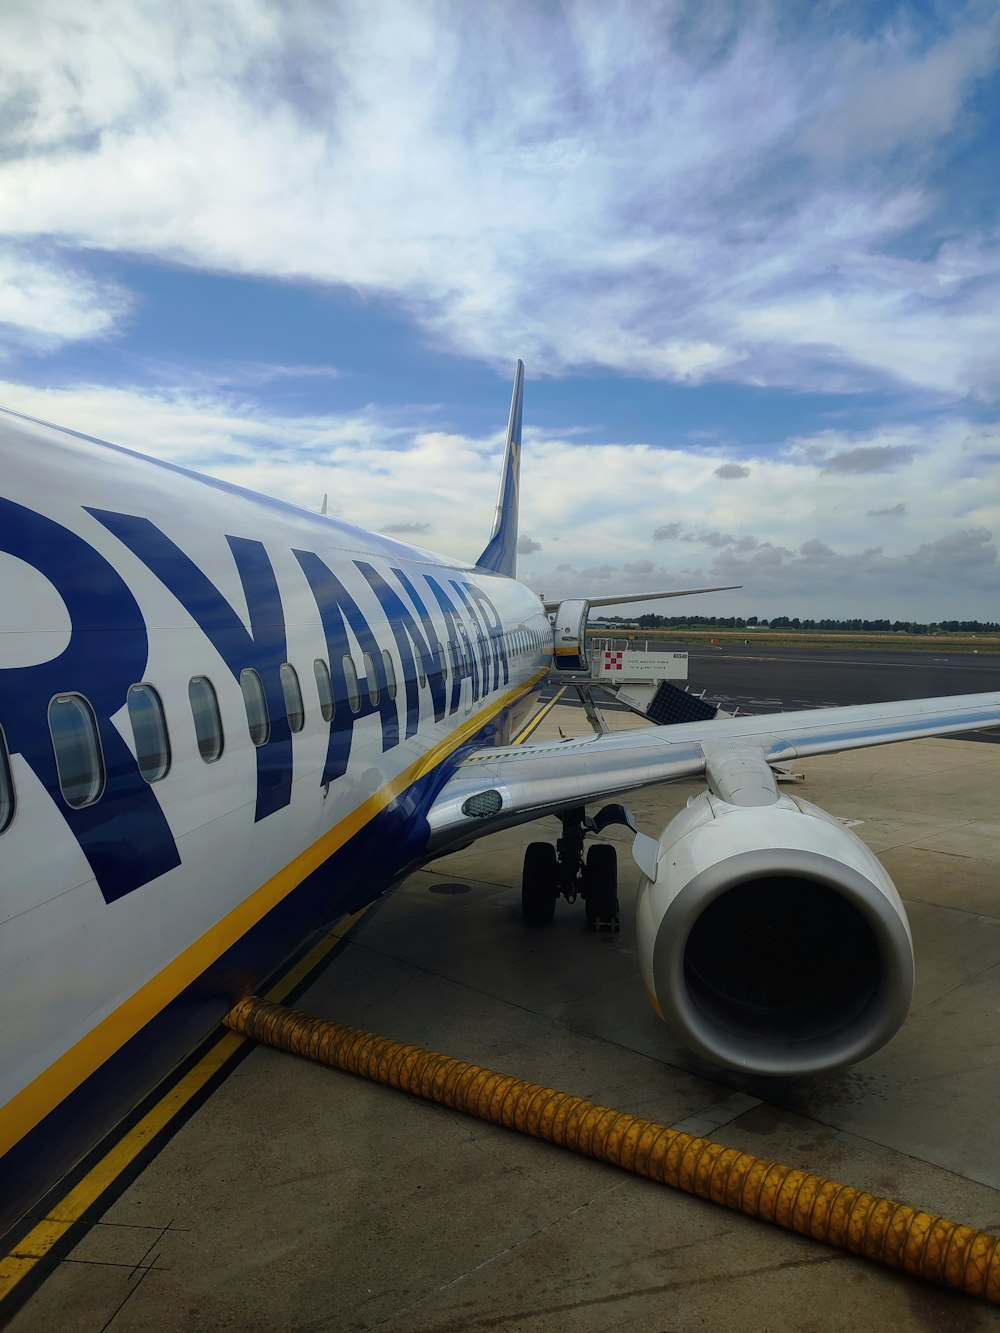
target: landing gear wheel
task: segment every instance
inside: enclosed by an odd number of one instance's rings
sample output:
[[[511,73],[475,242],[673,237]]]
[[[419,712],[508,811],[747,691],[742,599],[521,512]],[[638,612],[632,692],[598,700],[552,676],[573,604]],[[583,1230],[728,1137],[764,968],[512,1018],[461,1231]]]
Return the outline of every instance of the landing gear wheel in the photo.
[[[557,885],[557,861],[555,848],[551,844],[537,842],[529,844],[525,851],[522,878],[522,914],[526,923],[532,925],[545,925],[552,921],[558,892]]]
[[[591,846],[587,854],[584,876],[584,894],[586,902],[586,917],[588,929],[612,933],[619,932],[619,906],[617,894],[617,853],[613,846],[600,844]]]

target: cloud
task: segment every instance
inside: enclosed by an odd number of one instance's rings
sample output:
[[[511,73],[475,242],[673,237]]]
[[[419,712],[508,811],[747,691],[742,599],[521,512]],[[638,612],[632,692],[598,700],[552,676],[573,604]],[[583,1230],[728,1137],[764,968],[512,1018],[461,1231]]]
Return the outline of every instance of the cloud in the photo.
[[[903,143],[912,154],[954,127],[970,82],[989,70],[996,36],[987,28],[985,35],[972,27],[961,29],[925,50],[914,29],[898,28],[894,43],[883,37],[881,59],[871,60],[871,43],[854,39],[839,46],[835,59],[840,76],[832,85],[827,114],[812,125],[804,137],[818,152],[848,161],[856,155],[858,139],[863,139],[868,151],[895,150]],[[848,100],[839,94],[845,82],[849,82],[853,93]]]
[[[722,378],[842,390],[899,380],[937,392],[995,397],[1000,390],[996,219],[960,218],[935,174],[960,134],[973,135],[976,90],[997,55],[998,17],[973,3],[926,19],[893,9],[861,35],[823,9],[794,26],[774,11],[572,5],[482,9],[470,24],[448,3],[275,7],[263,0],[158,6],[113,0],[98,7],[42,0],[5,7],[0,23],[5,149],[0,165],[0,228],[36,271],[27,291],[10,298],[14,316],[58,339],[89,338],[121,324],[129,305],[101,280],[84,278],[90,255],[139,255],[207,270],[333,285],[394,302],[440,345],[501,365],[522,354],[538,373],[589,368],[689,383]]]
[[[734,479],[746,477],[750,474],[749,466],[733,463],[726,463],[715,469],[714,475],[724,479]]]
[[[381,531],[388,535],[415,535],[426,534],[432,531],[431,524],[419,521],[402,521],[382,525]]]
[[[814,558],[827,559],[834,556],[835,552],[825,543],[817,539],[810,539],[799,548],[799,554],[809,558]]]
[[[32,255],[26,248],[0,244],[0,356],[14,348],[49,352],[65,342],[104,336],[117,327],[130,309],[131,301],[126,291],[116,283],[94,279],[63,261]]]
[[[907,446],[880,445],[876,446],[859,447],[828,457],[824,472],[865,473],[882,472],[911,461],[913,457],[913,449]]]
[[[517,553],[521,555],[528,555],[543,549],[542,544],[526,536],[523,535],[519,537],[517,544]]]
[[[928,621],[972,614],[966,609],[980,604],[979,618],[990,618],[986,611],[988,589],[1000,580],[1000,558],[992,531],[982,528],[960,530],[892,556],[879,547],[853,551],[838,550],[819,540],[804,542],[796,554],[758,551],[748,560],[727,552],[704,572],[713,580],[744,583],[768,609],[764,614],[796,614],[817,617],[827,614],[883,616]]]
[[[741,550],[752,550],[761,544],[756,537],[745,534],[741,536],[717,531],[688,532],[680,539],[690,544],[699,544],[718,549],[731,546]]]
[[[550,597],[742,583],[744,590],[685,605],[724,614],[885,615],[924,621],[957,616],[993,619],[1000,576],[996,547],[1000,526],[1000,472],[993,435],[956,420],[787,440],[773,456],[754,456],[736,502],[714,474],[725,455],[705,445],[668,449],[608,442],[581,445],[577,437],[523,435],[521,518],[525,531],[546,531],[545,550],[533,550],[527,582]],[[287,415],[234,390],[113,390],[86,384],[56,389],[35,388],[0,381],[0,403],[301,505],[314,513],[327,492],[339,517],[363,527],[419,537],[418,524],[434,533],[434,546],[462,561],[474,559],[489,539],[503,442],[502,431],[479,437],[439,430],[431,409],[347,414]],[[897,508],[899,483],[895,472],[823,471],[831,454],[902,447],[911,449],[905,510],[878,529],[879,548],[873,549],[870,510]],[[658,524],[664,511],[677,515],[669,525]]]
[[[907,506],[905,501],[901,501],[896,504],[880,509],[867,511],[868,516],[905,516],[907,512]]]

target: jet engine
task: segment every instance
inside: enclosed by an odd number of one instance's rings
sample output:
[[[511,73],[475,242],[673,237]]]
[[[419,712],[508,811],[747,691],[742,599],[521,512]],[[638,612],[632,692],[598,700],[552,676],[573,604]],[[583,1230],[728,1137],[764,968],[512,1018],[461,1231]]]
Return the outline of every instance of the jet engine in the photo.
[[[637,907],[637,940],[642,976],[654,1008],[688,1047],[719,1065],[755,1074],[782,1076],[813,1074],[856,1061],[880,1048],[895,1034],[907,1015],[913,988],[913,944],[900,896],[879,861],[850,830],[816,806],[776,791],[766,804],[731,804],[709,791],[693,798],[657,841],[638,834],[633,852],[643,872]]]

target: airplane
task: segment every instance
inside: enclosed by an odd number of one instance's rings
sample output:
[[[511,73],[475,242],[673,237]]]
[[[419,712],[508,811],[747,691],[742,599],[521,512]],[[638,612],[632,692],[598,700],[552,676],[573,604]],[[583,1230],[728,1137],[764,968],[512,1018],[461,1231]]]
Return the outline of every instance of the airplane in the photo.
[[[655,1010],[693,1051],[719,1065],[758,1075],[815,1073],[863,1058],[891,1038],[905,1018],[912,988],[913,951],[903,905],[883,867],[851,831],[805,800],[778,792],[773,766],[817,753],[1000,725],[1000,693],[670,724],[558,742],[512,744],[550,674],[585,662],[586,597],[548,606],[516,577],[524,365],[517,363],[493,533],[480,559],[469,565],[14,412],[0,411],[0,982],[4,1031],[0,1092],[0,1233],[27,1210],[316,929],[370,903],[418,866],[498,829],[556,814],[562,837],[527,846],[521,888],[522,914],[533,928],[550,921],[560,894],[582,898],[591,927],[615,930],[618,916],[616,851],[605,841],[585,843],[614,821],[630,827],[641,881],[636,912],[640,974]],[[707,786],[656,840],[639,832],[618,797],[644,784],[700,776]],[[711,591],[690,589],[590,600],[592,605]]]

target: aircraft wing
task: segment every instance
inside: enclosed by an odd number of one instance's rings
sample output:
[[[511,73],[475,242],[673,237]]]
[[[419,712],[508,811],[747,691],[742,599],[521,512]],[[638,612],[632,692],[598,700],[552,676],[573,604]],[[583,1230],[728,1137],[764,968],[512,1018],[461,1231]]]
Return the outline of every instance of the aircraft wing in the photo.
[[[472,752],[441,790],[428,811],[431,850],[438,852],[473,841],[483,834],[654,783],[703,775],[709,757],[728,750],[757,752],[770,764],[836,751],[1000,726],[1000,691],[720,719],[622,731],[605,735]]]
[[[562,599],[544,602],[546,612],[557,611],[562,602],[568,600],[586,601],[589,607],[630,604],[645,601],[651,601],[690,596],[718,591],[739,589],[743,585],[724,585],[718,586],[693,588],[653,592],[627,593],[594,597],[590,596],[580,599]]]

